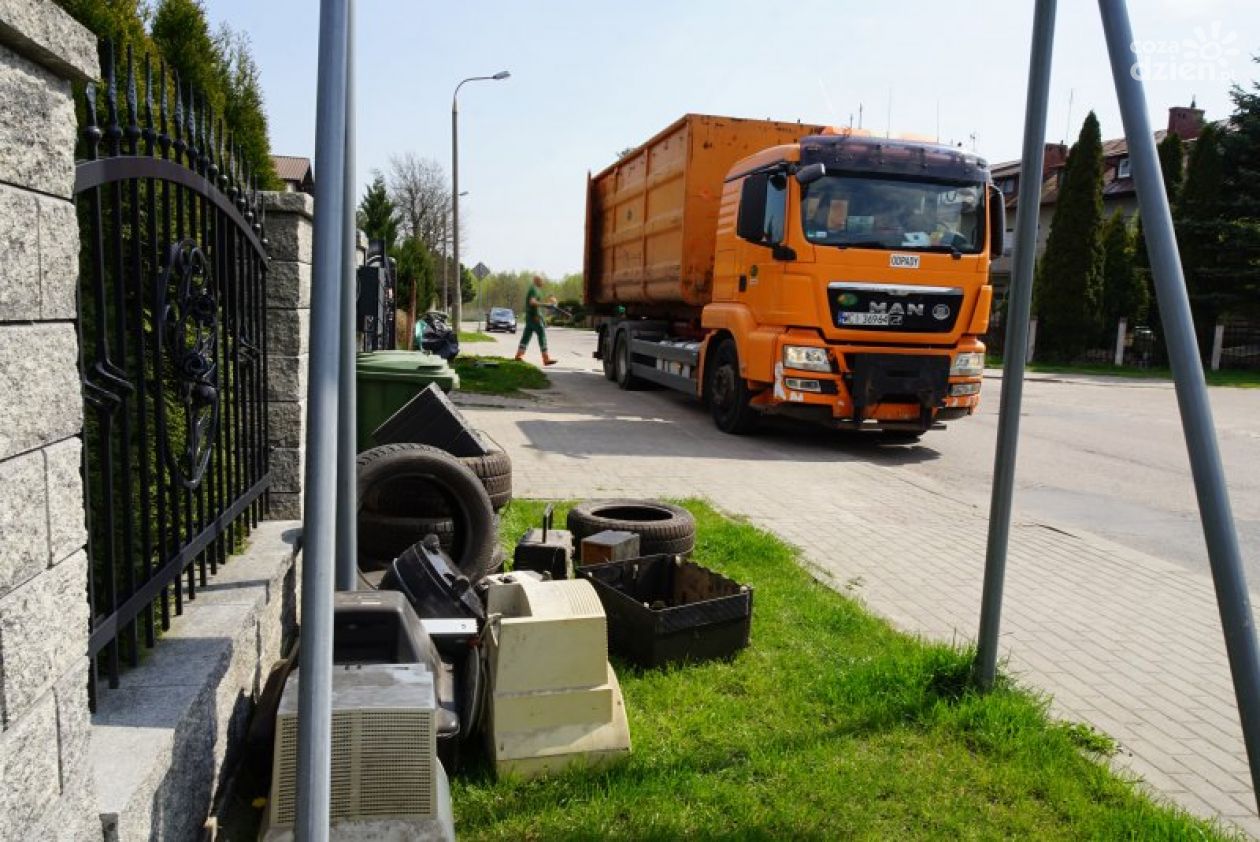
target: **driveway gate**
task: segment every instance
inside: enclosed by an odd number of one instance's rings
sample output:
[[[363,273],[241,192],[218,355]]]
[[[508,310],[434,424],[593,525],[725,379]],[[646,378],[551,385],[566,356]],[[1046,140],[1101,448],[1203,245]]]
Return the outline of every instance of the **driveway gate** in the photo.
[[[208,580],[265,511],[269,483],[266,403],[266,243],[256,179],[241,165],[239,151],[200,95],[145,59],[140,83],[128,48],[125,81],[117,79],[112,45],[106,44],[103,102],[95,85],[88,86],[75,188],[82,240],[79,316],[85,419],[84,474],[89,516],[92,689],[94,702],[101,670],[116,688],[122,662],[138,663],[142,646],[153,647],[158,634]]]

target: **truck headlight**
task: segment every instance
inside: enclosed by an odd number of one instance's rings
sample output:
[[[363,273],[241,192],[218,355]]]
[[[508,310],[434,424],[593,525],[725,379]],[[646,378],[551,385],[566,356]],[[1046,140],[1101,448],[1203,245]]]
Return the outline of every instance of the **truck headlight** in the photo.
[[[794,369],[828,372],[832,370],[829,355],[825,348],[809,346],[790,346],[784,346],[783,353],[784,367]]]
[[[968,352],[956,355],[951,366],[950,374],[956,376],[979,376],[983,374],[985,359],[983,353],[975,352]]]

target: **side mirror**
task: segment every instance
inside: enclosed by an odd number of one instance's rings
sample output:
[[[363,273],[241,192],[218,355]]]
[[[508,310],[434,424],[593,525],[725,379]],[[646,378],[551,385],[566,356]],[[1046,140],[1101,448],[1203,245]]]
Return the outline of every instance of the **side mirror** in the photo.
[[[820,179],[826,175],[826,169],[824,163],[814,163],[798,169],[794,175],[799,185],[807,185]]]
[[[765,172],[746,175],[741,188],[741,195],[736,228],[736,232],[739,237],[754,243],[764,243],[764,224],[769,174]]]
[[[1004,239],[1006,227],[1006,218],[1004,196],[1000,190],[991,187],[989,194],[989,204],[990,254],[992,258],[1001,258],[1004,253]]]

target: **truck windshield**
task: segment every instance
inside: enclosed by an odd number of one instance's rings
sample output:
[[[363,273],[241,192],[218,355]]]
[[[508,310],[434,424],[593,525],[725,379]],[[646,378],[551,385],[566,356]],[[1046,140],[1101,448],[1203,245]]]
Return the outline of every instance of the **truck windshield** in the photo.
[[[982,184],[963,184],[892,179],[852,175],[829,175],[805,186],[802,198],[802,225],[806,238],[813,243],[841,247],[978,253],[982,250],[985,188]]]

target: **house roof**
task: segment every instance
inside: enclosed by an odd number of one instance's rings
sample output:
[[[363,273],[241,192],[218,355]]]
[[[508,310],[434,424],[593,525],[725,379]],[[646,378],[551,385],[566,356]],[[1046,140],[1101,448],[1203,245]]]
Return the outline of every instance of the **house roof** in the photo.
[[[1127,139],[1123,137],[1103,141],[1102,146],[1104,161],[1104,181],[1103,198],[1111,198],[1135,195],[1135,186],[1131,177],[1117,177],[1120,160],[1128,156]],[[1064,164],[1048,168],[1042,183],[1041,204],[1052,204],[1057,201],[1060,183],[1059,175]],[[995,180],[1020,174],[1022,161],[1016,160],[995,165],[991,170],[992,176]],[[1167,137],[1169,131],[1162,129],[1152,133],[1157,146]],[[1017,206],[1017,193],[1007,194],[1005,202],[1009,210]],[[1229,127],[1229,120],[1220,120],[1212,124],[1222,129]],[[1185,141],[1188,147],[1194,143],[1193,138]]]
[[[313,178],[311,160],[305,157],[273,155],[272,160],[278,177],[284,181],[291,181],[300,183],[308,179]]]

